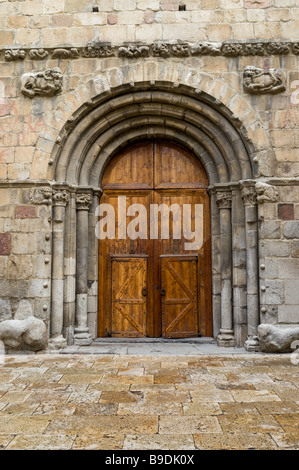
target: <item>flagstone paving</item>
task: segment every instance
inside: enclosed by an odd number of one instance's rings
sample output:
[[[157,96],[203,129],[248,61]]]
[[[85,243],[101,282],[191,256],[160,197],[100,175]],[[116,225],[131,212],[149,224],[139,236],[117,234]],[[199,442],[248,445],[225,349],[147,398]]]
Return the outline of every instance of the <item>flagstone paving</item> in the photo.
[[[240,449],[299,449],[299,394],[298,365],[292,363],[290,355],[267,355],[256,353],[252,354],[238,354],[187,356],[163,355],[67,354],[8,355],[0,369],[0,449],[51,449],[153,450]]]

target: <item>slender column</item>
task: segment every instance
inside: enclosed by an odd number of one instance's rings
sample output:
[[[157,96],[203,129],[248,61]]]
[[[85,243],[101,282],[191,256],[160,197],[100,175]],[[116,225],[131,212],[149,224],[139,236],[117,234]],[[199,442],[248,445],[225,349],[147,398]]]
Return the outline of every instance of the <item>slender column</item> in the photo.
[[[69,193],[65,188],[61,188],[53,191],[53,230],[52,241],[53,245],[52,252],[52,290],[51,313],[50,338],[49,345],[50,349],[58,349],[66,347],[66,339],[62,336],[63,326],[63,314],[64,292],[64,242],[65,214],[66,206],[69,200]]]
[[[92,341],[92,337],[89,332],[87,317],[88,285],[88,220],[89,208],[92,201],[92,197],[90,193],[78,193],[76,198],[77,208],[77,268],[76,291],[76,319],[74,335],[74,344],[81,345],[89,345]]]
[[[232,238],[231,215],[231,199],[232,201],[231,191],[227,189],[218,189],[216,193],[216,201],[220,210],[220,240],[221,246],[220,250],[221,258],[221,325],[219,334],[217,338],[218,346],[229,347],[235,346],[233,326],[232,295]]]
[[[249,351],[258,351],[259,349],[258,329],[259,321],[259,295],[258,266],[258,257],[257,214],[257,203],[255,187],[248,182],[243,182],[242,195],[245,207],[246,229],[246,260],[247,282],[247,319],[248,337],[244,346]]]

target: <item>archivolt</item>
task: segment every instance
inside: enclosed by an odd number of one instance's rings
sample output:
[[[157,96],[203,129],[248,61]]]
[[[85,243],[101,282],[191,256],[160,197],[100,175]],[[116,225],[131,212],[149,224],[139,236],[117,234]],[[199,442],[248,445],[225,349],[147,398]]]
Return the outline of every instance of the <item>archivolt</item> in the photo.
[[[122,85],[98,96],[82,106],[65,125],[54,148],[53,163],[48,176],[52,180],[83,186],[99,186],[103,172],[110,159],[124,146],[136,140],[157,137],[164,137],[187,147],[200,159],[206,170],[210,184],[231,182],[254,178],[254,163],[252,163],[253,147],[246,137],[246,132],[242,125],[223,104],[207,94],[186,86],[174,87],[172,83],[143,82],[131,85]]]

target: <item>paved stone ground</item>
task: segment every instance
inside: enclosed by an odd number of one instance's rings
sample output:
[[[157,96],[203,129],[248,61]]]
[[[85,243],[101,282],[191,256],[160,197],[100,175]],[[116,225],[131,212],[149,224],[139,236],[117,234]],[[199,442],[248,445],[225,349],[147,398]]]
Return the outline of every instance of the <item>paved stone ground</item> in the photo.
[[[194,347],[182,349],[175,354],[160,345],[155,345],[155,351],[142,356],[142,349],[131,355],[128,349],[121,354],[107,354],[114,346],[101,344],[102,349],[88,348],[88,354],[80,354],[80,348],[67,349],[64,354],[6,355],[0,369],[0,449],[62,449],[149,450],[238,449],[299,449],[299,366],[291,355],[268,355],[257,353],[251,354],[238,351],[222,353],[210,349],[210,353],[190,354]]]

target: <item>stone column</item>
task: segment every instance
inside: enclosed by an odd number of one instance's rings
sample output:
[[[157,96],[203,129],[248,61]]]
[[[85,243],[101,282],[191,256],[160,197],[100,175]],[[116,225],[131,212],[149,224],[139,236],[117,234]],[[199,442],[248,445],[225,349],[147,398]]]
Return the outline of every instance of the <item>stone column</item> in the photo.
[[[259,290],[258,267],[258,246],[257,223],[257,197],[254,183],[248,182],[244,182],[242,185],[242,196],[245,207],[246,231],[246,261],[247,283],[247,319],[248,337],[244,346],[249,351],[257,351],[260,349],[258,336],[259,314]]]
[[[231,347],[235,346],[235,341],[234,337],[233,324],[232,295],[232,237],[231,214],[231,205],[232,197],[230,189],[216,188],[216,199],[220,212],[220,241],[221,271],[221,325],[219,334],[217,337],[217,342],[219,346],[226,347]]]
[[[52,349],[58,349],[66,347],[66,339],[62,336],[63,326],[64,285],[64,242],[65,220],[65,214],[66,206],[69,200],[69,193],[66,188],[60,187],[62,188],[54,188],[53,197],[53,212],[52,259],[52,290],[51,313],[50,336],[49,347]]]
[[[77,262],[76,295],[76,318],[74,334],[74,344],[81,345],[89,345],[92,341],[92,337],[89,332],[87,317],[88,285],[88,230],[89,208],[92,201],[92,195],[88,192],[79,192],[76,197],[77,211]]]

